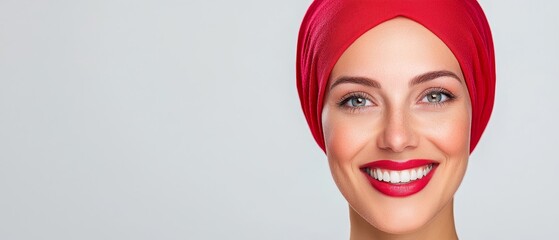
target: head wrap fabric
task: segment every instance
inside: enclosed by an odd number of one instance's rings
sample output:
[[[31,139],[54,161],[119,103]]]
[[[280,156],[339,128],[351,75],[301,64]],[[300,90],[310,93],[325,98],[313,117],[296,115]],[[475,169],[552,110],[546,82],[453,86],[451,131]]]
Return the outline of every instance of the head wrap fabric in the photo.
[[[314,0],[304,18],[299,32],[296,63],[297,85],[300,100],[307,122],[316,141],[321,148],[326,152],[322,128],[321,117],[325,92],[331,70],[341,55],[356,39],[369,30],[383,22],[399,16],[405,17],[417,22],[428,29],[442,40],[452,52],[460,64],[470,96],[472,108],[472,120],[470,140],[470,153],[475,148],[489,120],[492,111],[494,100],[496,75],[493,43],[490,29],[486,18],[479,4],[474,0]]]

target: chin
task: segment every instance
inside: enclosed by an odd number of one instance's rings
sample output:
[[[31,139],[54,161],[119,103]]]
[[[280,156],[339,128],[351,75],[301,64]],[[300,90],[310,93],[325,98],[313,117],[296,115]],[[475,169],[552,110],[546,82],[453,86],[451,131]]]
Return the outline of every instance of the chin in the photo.
[[[352,207],[352,210],[356,212],[360,217],[375,229],[382,232],[390,234],[399,235],[411,233],[419,231],[429,224],[438,214],[442,209],[432,203],[423,204],[420,202],[406,201],[410,203],[402,203],[397,206],[393,204],[384,205],[378,204],[370,206],[365,206],[361,209]]]
[[[417,219],[393,216],[393,218],[377,222],[373,220],[368,220],[366,221],[377,229],[385,233],[399,235],[411,233],[416,231],[428,223],[423,219]]]
[[[433,170],[427,183],[424,187],[409,195],[401,196],[392,196],[376,189],[371,182],[371,178],[361,170],[346,165],[346,169],[338,165],[339,161],[330,161],[333,178],[341,192],[349,203],[352,213],[352,225],[356,221],[361,222],[360,225],[373,231],[396,235],[400,235],[418,232],[428,228],[430,224],[439,220],[437,224],[446,221],[453,221],[452,204],[453,198],[463,178],[466,169],[467,155],[462,158],[441,162]]]
[[[441,210],[437,204],[433,202],[425,202],[421,200],[412,198],[404,199],[392,199],[389,197],[385,201],[377,200],[375,204],[367,204],[368,200],[364,202],[357,198],[355,204],[350,203],[352,210],[364,221],[372,227],[377,230],[385,233],[398,235],[415,232],[421,229],[434,219]]]

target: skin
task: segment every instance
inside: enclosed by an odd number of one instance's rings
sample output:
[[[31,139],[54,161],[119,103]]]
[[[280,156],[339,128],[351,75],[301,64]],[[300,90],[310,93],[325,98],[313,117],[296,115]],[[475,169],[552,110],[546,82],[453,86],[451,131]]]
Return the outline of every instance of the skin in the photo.
[[[337,186],[350,205],[351,240],[372,239],[457,239],[453,213],[453,197],[459,186],[466,171],[469,153],[471,118],[471,105],[466,85],[458,62],[446,45],[430,31],[414,21],[400,17],[385,22],[368,31],[354,42],[342,55],[331,72],[322,115],[323,130],[330,170]],[[405,197],[391,197],[383,194],[372,187],[360,167],[364,164],[382,159],[397,161],[413,159],[432,159],[439,164],[429,184],[418,193]],[[419,76],[434,71],[443,71],[447,74],[432,74],[421,82],[410,83]]]

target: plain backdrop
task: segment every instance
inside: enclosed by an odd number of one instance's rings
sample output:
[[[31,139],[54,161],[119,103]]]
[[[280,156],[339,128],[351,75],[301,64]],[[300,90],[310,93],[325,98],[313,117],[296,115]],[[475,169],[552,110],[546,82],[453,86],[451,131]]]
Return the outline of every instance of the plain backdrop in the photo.
[[[299,105],[295,84],[295,52],[298,27],[311,0],[239,1],[106,0],[76,1],[0,0],[0,239],[12,240],[27,239],[260,239],[281,240],[316,239],[348,239],[347,204],[332,181],[325,156],[313,141]],[[470,160],[468,172],[456,196],[456,220],[460,239],[552,239],[559,235],[557,224],[559,192],[556,181],[559,168],[559,78],[559,18],[557,1],[481,0],[492,27],[496,48],[498,81],[495,110],[487,130]]]

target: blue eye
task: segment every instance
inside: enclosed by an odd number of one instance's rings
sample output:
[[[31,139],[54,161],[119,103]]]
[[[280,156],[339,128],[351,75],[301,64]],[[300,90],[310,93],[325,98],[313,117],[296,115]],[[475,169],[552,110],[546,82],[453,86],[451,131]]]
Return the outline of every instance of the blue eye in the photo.
[[[358,108],[370,106],[372,105],[372,102],[370,100],[363,96],[357,95],[353,95],[344,99],[340,104],[342,106],[350,108]]]
[[[444,91],[439,90],[435,90],[427,93],[421,100],[421,102],[427,103],[434,104],[442,103],[452,99],[453,97],[451,94],[447,93]]]

